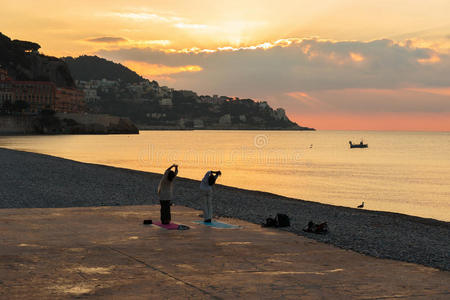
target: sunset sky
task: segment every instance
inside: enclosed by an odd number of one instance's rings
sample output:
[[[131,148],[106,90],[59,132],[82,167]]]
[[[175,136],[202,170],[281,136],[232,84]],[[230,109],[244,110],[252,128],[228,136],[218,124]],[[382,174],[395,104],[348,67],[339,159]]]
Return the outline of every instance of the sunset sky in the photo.
[[[450,130],[450,0],[419,1],[415,0],[373,0],[359,1],[337,0],[306,1],[298,0],[183,1],[179,0],[73,1],[22,0],[18,1],[2,1],[0,13],[0,31],[14,39],[30,40],[41,44],[41,53],[57,56],[97,55],[124,64],[145,77],[177,89],[189,89],[201,94],[216,94],[268,101],[274,107],[284,107],[291,118],[301,124],[319,129],[420,130]]]

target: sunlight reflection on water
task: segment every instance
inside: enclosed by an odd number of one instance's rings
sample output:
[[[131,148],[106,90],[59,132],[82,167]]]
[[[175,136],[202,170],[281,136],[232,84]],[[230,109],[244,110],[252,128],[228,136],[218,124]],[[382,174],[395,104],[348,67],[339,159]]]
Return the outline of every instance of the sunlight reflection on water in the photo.
[[[0,147],[43,153],[80,161],[161,173],[174,162],[180,165],[180,176],[200,180],[208,169],[220,169],[223,174],[218,183],[247,189],[260,190],[307,200],[344,206],[355,207],[364,200],[366,209],[398,212],[450,221],[450,133],[428,132],[321,131],[314,132],[280,131],[141,131],[141,135],[89,135],[0,137]],[[369,149],[349,149],[348,141],[359,142],[362,137],[369,145]]]

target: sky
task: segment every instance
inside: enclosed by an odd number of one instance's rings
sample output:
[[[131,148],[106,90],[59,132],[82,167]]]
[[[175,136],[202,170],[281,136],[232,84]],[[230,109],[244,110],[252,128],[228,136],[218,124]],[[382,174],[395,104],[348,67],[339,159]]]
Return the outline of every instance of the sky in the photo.
[[[147,78],[177,89],[195,90],[198,94],[211,95],[215,94],[266,101],[273,107],[284,107],[290,118],[302,125],[319,129],[364,130],[427,130],[450,131],[450,0],[419,1],[415,0],[367,0],[363,1],[333,0],[310,1],[298,0],[183,1],[179,0],[77,1],[23,0],[19,2],[1,0],[0,31],[14,39],[30,40],[41,44],[41,53],[60,57],[64,56],[97,55],[123,64]]]

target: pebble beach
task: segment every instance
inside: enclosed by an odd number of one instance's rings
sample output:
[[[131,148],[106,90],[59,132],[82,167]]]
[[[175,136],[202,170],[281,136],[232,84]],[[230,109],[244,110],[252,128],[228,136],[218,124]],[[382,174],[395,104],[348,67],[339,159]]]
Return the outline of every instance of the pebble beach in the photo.
[[[279,229],[284,230],[345,249],[351,250],[371,256],[415,263],[448,271],[450,270],[450,223],[442,221],[411,216],[401,214],[335,206],[284,197],[273,194],[222,186],[219,179],[215,188],[214,203],[214,212],[216,216],[236,218],[258,224],[279,213],[288,214],[292,226]],[[152,173],[77,162],[45,155],[4,149],[0,148],[0,163],[2,172],[0,176],[0,208],[38,208],[102,206],[159,204],[156,194],[156,189],[161,175]],[[199,182],[191,179],[177,178],[175,184],[175,198],[172,210],[176,210],[178,205],[198,209],[202,209],[202,200],[199,196]],[[329,234],[319,235],[302,231],[310,220],[316,223],[328,222]],[[148,218],[158,219],[159,215]]]

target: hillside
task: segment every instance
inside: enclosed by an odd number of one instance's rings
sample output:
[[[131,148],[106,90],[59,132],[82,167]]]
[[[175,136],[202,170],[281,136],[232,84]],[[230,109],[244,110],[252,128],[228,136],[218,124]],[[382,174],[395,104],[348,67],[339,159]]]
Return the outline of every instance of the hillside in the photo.
[[[145,80],[140,75],[122,65],[96,56],[88,56],[84,55],[76,58],[70,57],[65,57],[61,59],[66,62],[74,78],[85,81],[106,79],[109,80],[119,80],[125,83],[137,83]]]
[[[160,85],[155,81],[149,81],[122,65],[94,56],[83,56],[76,58],[67,57],[63,59],[68,65],[74,77],[78,82],[78,88],[83,89],[86,95],[89,109],[94,113],[103,113],[130,118],[135,123],[142,129],[262,129],[293,130],[314,130],[310,128],[300,126],[288,118],[282,108],[274,109],[269,106],[267,102],[260,102],[249,99],[241,99],[215,95],[211,96],[198,94],[188,90],[176,90]]]
[[[32,42],[16,40],[12,40],[7,36],[0,33],[0,66],[8,71],[8,74],[15,79],[21,81],[50,81],[54,83],[59,87],[76,87],[67,65],[63,61],[55,57],[47,56],[39,53],[40,45]]]

